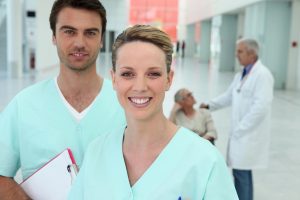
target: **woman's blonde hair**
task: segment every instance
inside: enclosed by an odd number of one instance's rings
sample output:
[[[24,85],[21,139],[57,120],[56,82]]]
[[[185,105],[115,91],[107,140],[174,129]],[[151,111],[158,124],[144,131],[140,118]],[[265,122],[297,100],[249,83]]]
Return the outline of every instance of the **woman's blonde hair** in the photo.
[[[135,25],[131,27],[130,27],[125,30],[119,35],[118,36],[115,41],[112,48],[112,61],[113,71],[117,70],[116,69],[116,62],[118,49],[125,44],[135,41],[149,42],[150,43],[156,46],[162,50],[165,53],[166,59],[167,72],[169,73],[170,71],[172,61],[173,47],[172,43],[168,35],[164,32],[159,29],[154,27],[150,25]]]

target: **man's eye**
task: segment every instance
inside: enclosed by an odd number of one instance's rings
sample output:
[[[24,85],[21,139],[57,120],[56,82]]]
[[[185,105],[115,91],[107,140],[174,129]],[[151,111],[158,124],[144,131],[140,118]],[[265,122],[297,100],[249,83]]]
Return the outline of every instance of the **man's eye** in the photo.
[[[75,31],[71,30],[66,30],[63,32],[69,35],[71,35],[75,34]]]
[[[86,35],[91,36],[95,36],[96,34],[97,33],[93,31],[90,31],[86,32]]]

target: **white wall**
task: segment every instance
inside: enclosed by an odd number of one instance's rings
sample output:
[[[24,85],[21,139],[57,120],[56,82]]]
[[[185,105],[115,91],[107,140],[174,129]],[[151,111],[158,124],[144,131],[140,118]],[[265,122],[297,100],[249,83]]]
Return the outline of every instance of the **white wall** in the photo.
[[[216,16],[212,18],[211,38],[210,51],[210,64],[213,68],[218,69],[219,67],[220,59],[221,43],[220,28],[222,24],[222,16]]]
[[[26,10],[35,10],[36,8],[36,1],[34,0],[23,0],[25,5],[24,5]]]
[[[222,15],[222,23],[220,27],[220,33],[221,41],[220,48],[221,46],[220,57],[220,63],[219,70],[222,71],[233,71],[235,64],[235,57],[236,41],[237,35],[236,37],[237,31],[237,27],[238,15],[227,14],[226,15]]]
[[[200,61],[203,62],[209,62],[210,56],[210,51],[211,35],[211,31],[212,27],[211,22],[212,24],[211,20],[201,21],[200,31],[201,31],[200,37],[199,52]]]
[[[300,91],[300,52],[298,52],[298,63],[297,68],[298,66],[297,80],[296,89]],[[298,36],[298,44],[299,46],[300,38],[300,33]]]
[[[185,19],[186,19],[185,23],[189,24],[194,22],[213,17],[213,16],[217,15],[231,11],[259,2],[264,1],[274,2],[276,1],[280,2],[281,1],[291,1],[289,0],[180,0],[186,2],[186,8],[185,15],[186,13]]]
[[[185,0],[187,8],[186,9],[186,15],[185,19],[186,19],[185,23],[191,23],[205,19],[210,18],[213,16],[220,14],[240,8],[244,7],[250,4],[258,2],[264,0],[200,0]]]
[[[191,24],[187,26],[187,30],[186,35],[187,33],[186,37],[187,36],[185,40],[185,56],[190,57],[195,55],[197,47],[197,45],[195,41],[195,24]]]
[[[289,44],[289,59],[288,63],[287,80],[287,88],[290,89],[296,89],[300,90],[300,49],[299,51],[300,43],[300,28],[299,24],[300,12],[300,1],[296,0],[294,0],[292,6],[292,11],[291,30]],[[297,42],[298,45],[296,47],[292,47],[292,42]]]
[[[275,78],[275,88],[286,88],[288,63],[289,51],[289,47],[291,11],[289,0],[230,0],[232,1],[224,0],[186,0],[186,10],[185,23],[189,25],[193,24],[197,22],[223,14],[241,13],[245,11],[245,18],[240,14],[238,23],[237,24],[238,30],[236,30],[238,34],[237,37],[243,32],[243,36],[246,37],[257,39],[261,47],[261,59],[271,70]],[[212,60],[218,61],[218,53],[212,53]],[[299,74],[300,69],[295,70],[291,70],[290,74]],[[293,56],[294,64],[298,58]],[[216,36],[215,31],[213,31],[212,36]],[[216,40],[212,37],[212,43]],[[244,31],[240,29],[244,26]],[[219,58],[221,59],[222,50]],[[299,15],[297,15],[297,19],[299,19]],[[243,26],[242,20],[245,22]],[[298,84],[294,82],[292,85]],[[222,33],[219,34],[222,38]]]
[[[107,30],[115,30],[117,34],[124,30],[129,24],[129,0],[101,0],[101,2],[106,9],[107,15]]]
[[[9,0],[11,1],[7,1],[7,21],[6,25],[7,37],[7,65],[8,75],[12,77],[16,77],[17,78],[22,76],[23,57],[22,52],[23,37],[22,36],[23,31],[22,20],[22,4],[20,0]]]
[[[31,61],[32,56],[35,56],[36,46],[36,15],[35,17],[31,17],[27,16],[27,12],[30,11],[36,11],[36,2],[31,0],[29,1],[24,1],[24,8],[23,31],[24,45],[25,43],[23,50],[23,68],[24,72],[28,72],[31,68],[32,60]]]
[[[278,2],[265,1],[247,7],[245,11],[245,37],[252,38],[256,39],[260,45],[260,57],[264,64],[270,69],[274,76],[275,80],[275,88],[281,89],[285,88],[286,82],[286,77],[288,61],[288,49],[289,41],[290,33],[289,35],[290,28],[291,8],[288,2]]]
[[[185,26],[187,14],[186,12],[187,6],[186,0],[179,0],[178,18],[177,33],[177,37],[180,41],[181,40],[186,38],[186,26]]]
[[[49,19],[50,12],[53,4],[54,0],[45,0],[41,1],[36,1],[36,70],[38,71],[51,67],[55,65],[58,65],[59,62],[55,47],[52,43],[52,33],[50,28]]]
[[[236,40],[240,39],[244,37],[245,21],[245,15],[244,10],[241,10],[240,13],[238,13],[237,31],[237,33]],[[235,59],[235,64],[234,71],[239,71],[241,67],[237,59]]]

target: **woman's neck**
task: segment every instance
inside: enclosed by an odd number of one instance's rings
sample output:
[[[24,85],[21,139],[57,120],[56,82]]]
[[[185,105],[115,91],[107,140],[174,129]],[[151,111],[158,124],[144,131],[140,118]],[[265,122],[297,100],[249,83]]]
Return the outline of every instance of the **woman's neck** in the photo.
[[[155,148],[155,146],[159,146],[167,144],[172,137],[176,133],[177,127],[169,121],[168,121],[166,117],[162,115],[162,116],[155,118],[157,119],[152,119],[143,121],[139,120],[128,120],[128,123],[127,128],[125,131],[124,142],[124,146],[126,146],[138,148]]]
[[[130,185],[133,186],[153,163],[162,151],[168,144],[175,134],[177,130],[177,126],[167,120],[165,116],[161,113],[159,116],[153,117],[150,119],[140,120],[132,119],[127,116],[127,128],[125,131],[123,144],[122,149],[125,162]]]

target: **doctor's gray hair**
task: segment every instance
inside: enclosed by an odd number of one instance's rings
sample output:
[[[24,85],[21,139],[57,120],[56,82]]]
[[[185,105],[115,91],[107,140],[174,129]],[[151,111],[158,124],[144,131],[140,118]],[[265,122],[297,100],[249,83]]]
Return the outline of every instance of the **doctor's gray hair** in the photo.
[[[237,44],[238,44],[242,43],[246,45],[248,52],[251,51],[257,56],[258,56],[259,52],[259,46],[257,41],[253,39],[248,38],[244,38],[239,40],[238,39]]]

